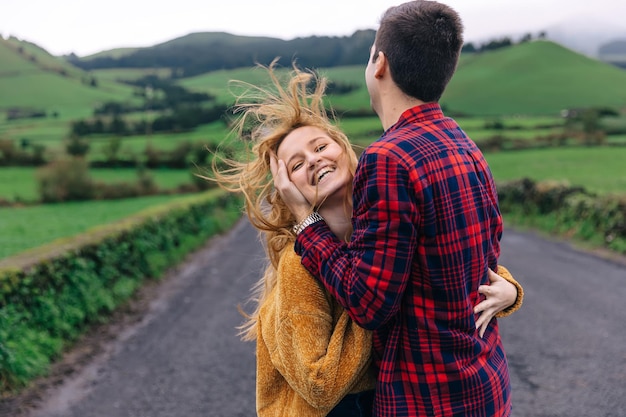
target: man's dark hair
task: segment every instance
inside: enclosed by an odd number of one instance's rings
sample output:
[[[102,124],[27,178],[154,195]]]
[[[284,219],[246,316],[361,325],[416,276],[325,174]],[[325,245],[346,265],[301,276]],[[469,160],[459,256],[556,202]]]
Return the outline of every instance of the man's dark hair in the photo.
[[[377,58],[378,52],[382,51],[387,58],[393,80],[404,93],[425,102],[437,102],[441,97],[456,68],[463,43],[463,25],[457,12],[448,6],[434,1],[419,0],[407,2],[390,8],[383,14],[376,36],[374,62]]]

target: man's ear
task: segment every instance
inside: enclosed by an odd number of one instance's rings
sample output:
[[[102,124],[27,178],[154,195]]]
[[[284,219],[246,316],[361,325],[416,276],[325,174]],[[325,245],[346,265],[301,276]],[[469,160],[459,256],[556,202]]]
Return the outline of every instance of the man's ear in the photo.
[[[387,60],[385,55],[383,51],[378,51],[378,55],[377,59],[375,63],[375,69],[374,74],[375,78],[379,79],[383,77],[387,71],[388,70],[387,65]]]

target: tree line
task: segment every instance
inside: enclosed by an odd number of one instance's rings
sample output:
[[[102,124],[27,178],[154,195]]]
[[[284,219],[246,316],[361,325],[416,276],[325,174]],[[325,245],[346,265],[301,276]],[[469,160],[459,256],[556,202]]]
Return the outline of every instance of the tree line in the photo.
[[[360,30],[350,36],[338,37],[321,37],[315,36],[295,39],[287,41],[275,38],[238,36],[219,32],[195,33],[151,47],[138,49],[123,56],[105,56],[82,59],[74,55],[66,57],[72,64],[86,70],[109,68],[172,68],[174,77],[182,78],[222,69],[230,69],[253,66],[258,63],[268,65],[275,57],[280,57],[280,63],[287,66],[295,59],[302,67],[328,67],[363,64],[369,55],[369,49],[374,39],[375,30]]]
[[[193,76],[217,70],[250,67],[258,63],[267,65],[278,56],[280,65],[289,66],[294,59],[304,68],[327,68],[331,67],[364,64],[369,56],[370,48],[375,38],[375,30],[360,30],[349,36],[338,37],[314,36],[287,40],[265,37],[248,37],[219,32],[193,33],[152,47],[140,48],[121,56],[106,55],[97,57],[78,58],[75,54],[66,57],[72,64],[85,70],[112,68],[173,68],[173,79]],[[492,50],[513,45],[518,42],[526,42],[534,39],[530,32],[517,41],[510,37],[495,39],[481,44],[467,43],[463,48],[463,52],[472,53]],[[540,33],[536,38],[545,38],[546,33]]]
[[[143,103],[135,106],[127,103],[111,101],[104,103],[94,110],[94,118],[74,120],[71,124],[71,137],[78,137],[104,134],[120,136],[164,132],[178,132],[191,130],[203,124],[207,124],[222,119],[227,112],[228,106],[216,102],[215,97],[206,93],[191,92],[181,86],[174,84],[172,80],[159,78],[153,75],[148,75],[136,80],[123,81],[138,88],[136,95],[142,98]],[[152,120],[145,119],[132,121],[126,120],[123,116],[132,112],[156,111],[160,114]]]

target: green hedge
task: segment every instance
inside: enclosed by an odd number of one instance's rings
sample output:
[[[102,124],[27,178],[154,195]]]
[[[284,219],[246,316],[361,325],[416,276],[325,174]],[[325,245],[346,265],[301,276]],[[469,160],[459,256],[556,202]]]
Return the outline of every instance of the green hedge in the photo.
[[[92,324],[104,321],[115,308],[128,300],[145,279],[158,279],[167,268],[180,262],[186,254],[204,244],[209,237],[228,229],[241,217],[242,202],[238,197],[220,190],[214,190],[198,196],[183,198],[173,203],[148,210],[113,225],[99,228],[70,239],[65,239],[0,261],[0,393],[21,388],[35,377],[45,374],[53,360]]]
[[[529,178],[497,184],[501,211],[513,218],[514,222],[545,229],[549,232],[571,237],[613,250],[619,253],[626,253],[626,195],[606,195],[598,196],[580,187],[573,187],[564,183],[547,181],[541,182],[535,182]]]

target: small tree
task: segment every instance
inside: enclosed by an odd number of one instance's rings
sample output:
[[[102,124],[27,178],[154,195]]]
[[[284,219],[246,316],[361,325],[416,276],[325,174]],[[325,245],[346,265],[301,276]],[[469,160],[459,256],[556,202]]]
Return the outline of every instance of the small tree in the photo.
[[[37,178],[40,196],[41,201],[45,203],[55,202],[88,200],[93,198],[95,187],[94,183],[89,174],[88,162],[83,157],[73,157],[67,159],[59,160],[51,163],[39,169],[36,174]]]
[[[122,142],[121,137],[115,136],[110,139],[106,144],[103,150],[107,161],[110,163],[113,163],[117,161],[119,152],[121,148]]]
[[[88,152],[90,147],[88,142],[86,140],[75,134],[71,134],[66,147],[66,152],[70,155],[78,157],[84,157]]]

